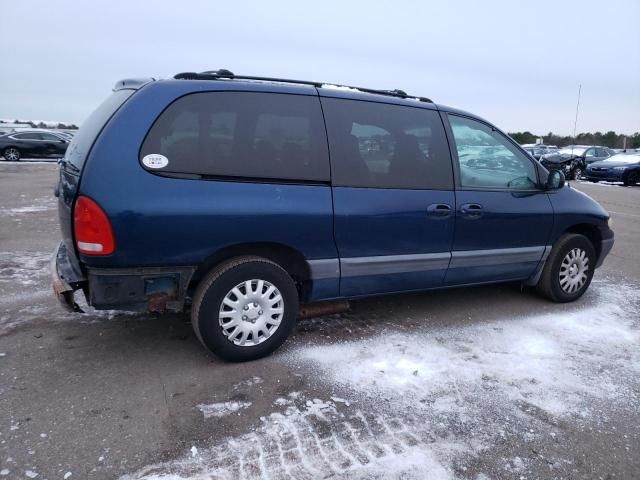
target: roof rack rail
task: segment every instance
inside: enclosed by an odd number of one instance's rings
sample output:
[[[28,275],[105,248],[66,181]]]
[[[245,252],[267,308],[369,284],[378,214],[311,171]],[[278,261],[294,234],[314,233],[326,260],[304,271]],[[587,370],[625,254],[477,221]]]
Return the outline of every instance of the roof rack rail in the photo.
[[[194,72],[183,72],[175,75],[173,79],[204,80],[211,80],[230,79],[260,81],[269,81],[274,82],[307,85],[313,86],[319,88],[325,86],[331,86],[352,89],[366,93],[413,99],[423,102],[430,103],[434,102],[429,98],[410,95],[404,91],[399,89],[389,90],[382,90],[321,82],[268,77],[254,76],[236,75],[232,72],[226,69],[221,69],[217,70],[211,70],[198,73]]]

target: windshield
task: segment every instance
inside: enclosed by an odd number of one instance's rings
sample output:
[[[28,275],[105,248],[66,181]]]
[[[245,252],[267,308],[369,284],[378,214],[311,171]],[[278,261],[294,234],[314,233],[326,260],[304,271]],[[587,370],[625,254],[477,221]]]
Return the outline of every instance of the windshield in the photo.
[[[586,150],[586,148],[580,147],[565,147],[557,151],[557,153],[562,154],[568,154],[579,155],[579,156],[583,155]]]

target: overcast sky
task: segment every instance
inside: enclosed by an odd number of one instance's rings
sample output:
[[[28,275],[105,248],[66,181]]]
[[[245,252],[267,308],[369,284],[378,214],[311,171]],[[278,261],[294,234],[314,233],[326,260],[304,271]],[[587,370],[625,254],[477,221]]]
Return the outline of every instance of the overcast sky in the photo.
[[[306,79],[379,88],[397,88],[481,115],[508,131],[572,134],[578,85],[583,84],[577,131],[614,131],[630,134],[640,130],[640,0],[524,1],[424,1],[356,2],[327,0],[310,2],[300,0],[277,2],[158,0],[153,2],[128,0],[54,1],[0,0],[0,55],[2,66],[0,77],[0,118],[81,122],[109,92],[116,80],[126,77],[166,77],[182,71],[199,71],[225,67],[236,73]]]

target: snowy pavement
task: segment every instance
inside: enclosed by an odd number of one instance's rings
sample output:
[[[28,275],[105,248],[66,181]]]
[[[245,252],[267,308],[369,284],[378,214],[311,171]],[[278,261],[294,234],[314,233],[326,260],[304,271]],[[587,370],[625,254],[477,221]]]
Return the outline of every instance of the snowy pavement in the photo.
[[[578,184],[612,212],[617,245],[582,300],[558,306],[509,284],[356,301],[349,313],[300,321],[294,335],[277,354],[256,362],[229,365],[204,353],[184,317],[110,312],[67,313],[58,308],[49,291],[48,260],[58,237],[55,204],[50,198],[56,167],[36,164],[0,169],[0,292],[0,478],[163,480],[190,479],[437,479],[640,478],[640,256],[637,250],[640,227],[636,221],[640,190]]]
[[[504,476],[539,477],[530,470],[531,456],[541,457],[548,466],[547,475],[561,477],[572,472],[571,460],[563,454],[537,455],[534,446],[541,442],[563,442],[563,422],[605,422],[613,415],[639,403],[638,378],[640,371],[640,292],[637,288],[596,283],[594,305],[565,312],[502,319],[459,327],[388,329],[370,338],[318,346],[302,346],[290,350],[281,360],[327,392],[338,394],[313,398],[297,390],[273,401],[274,412],[261,418],[258,428],[191,452],[179,459],[145,468],[128,478],[143,479],[212,478],[220,479],[317,478],[367,479],[371,478],[442,479],[465,477],[472,464],[509,436],[518,435],[523,445],[531,447],[526,455],[498,460]],[[231,415],[251,404],[221,404],[214,411],[214,416]],[[637,437],[625,442],[630,456],[637,447]],[[471,478],[493,478],[495,472],[479,471]],[[206,420],[211,416],[200,407]]]

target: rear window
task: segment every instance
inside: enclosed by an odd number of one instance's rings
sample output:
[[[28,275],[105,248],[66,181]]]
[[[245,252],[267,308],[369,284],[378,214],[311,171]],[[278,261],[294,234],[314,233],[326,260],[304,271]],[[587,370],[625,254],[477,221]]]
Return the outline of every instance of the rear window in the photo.
[[[321,108],[317,97],[286,94],[247,92],[207,92],[187,95],[175,101],[158,118],[149,132],[141,148],[141,161],[144,167],[151,170],[144,157],[161,155],[167,158],[164,163],[153,171],[212,176],[277,179],[305,181],[329,181],[329,159]]]
[[[65,155],[66,161],[77,168],[80,171],[95,140],[104,126],[121,105],[133,94],[135,90],[118,90],[109,97],[87,118],[71,141]]]

